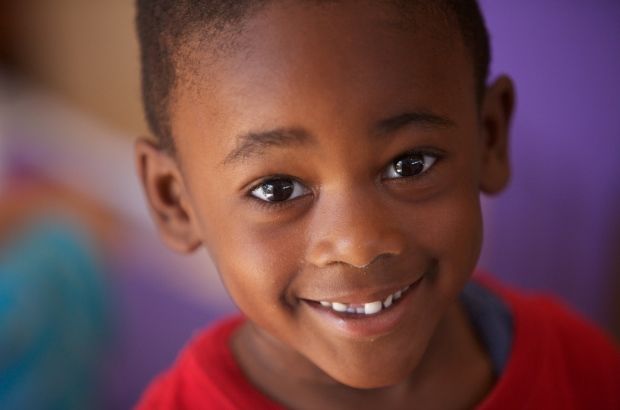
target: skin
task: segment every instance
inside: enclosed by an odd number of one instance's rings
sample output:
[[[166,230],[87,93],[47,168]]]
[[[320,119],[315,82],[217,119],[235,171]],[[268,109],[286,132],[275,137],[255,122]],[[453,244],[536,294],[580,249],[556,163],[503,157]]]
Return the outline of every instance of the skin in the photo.
[[[511,80],[502,76],[489,86],[480,105],[476,99],[472,61],[453,22],[433,12],[419,10],[414,26],[404,24],[392,7],[378,2],[347,1],[324,4],[275,1],[248,18],[233,47],[214,60],[207,44],[194,52],[191,80],[177,88],[171,114],[177,154],[162,152],[146,138],[136,144],[138,169],[160,234],[171,248],[186,253],[205,245],[215,263],[229,294],[249,320],[230,341],[234,354],[250,381],[267,395],[290,408],[411,408],[470,408],[486,396],[493,384],[490,362],[456,297],[474,270],[483,240],[479,193],[497,193],[505,187],[509,176],[507,142],[514,95]],[[383,334],[352,338],[321,319],[311,301],[364,298],[420,280],[398,325]],[[236,161],[226,161],[240,145],[239,135],[284,129],[304,130],[311,141],[255,146]],[[299,196],[272,208],[251,192],[275,174],[295,181]],[[436,161],[419,176],[394,178],[394,160],[412,151],[438,156]],[[445,122],[393,121],[404,113],[431,113]]]

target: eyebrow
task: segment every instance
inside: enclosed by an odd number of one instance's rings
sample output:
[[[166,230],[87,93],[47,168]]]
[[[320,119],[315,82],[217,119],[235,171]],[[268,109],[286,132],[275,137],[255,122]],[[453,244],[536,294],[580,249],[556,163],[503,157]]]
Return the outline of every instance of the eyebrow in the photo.
[[[452,128],[456,126],[455,122],[449,118],[426,111],[418,111],[416,112],[407,112],[379,121],[375,127],[375,133],[380,136],[393,133],[407,126],[414,125],[420,128],[427,129],[437,129]]]
[[[280,128],[264,132],[251,132],[241,135],[236,138],[237,144],[235,148],[228,154],[222,163],[224,165],[239,161],[254,156],[261,154],[270,147],[278,147],[294,145],[303,145],[316,142],[313,136],[301,128]]]
[[[290,127],[292,128],[279,128],[263,132],[250,132],[236,137],[236,146],[226,157],[220,165],[228,165],[254,156],[258,156],[271,147],[284,147],[294,145],[316,144],[316,140],[312,135],[302,128]],[[402,128],[413,125],[425,129],[451,128],[456,125],[451,119],[425,111],[418,111],[414,112],[407,112],[381,120],[373,127],[375,135],[379,137],[394,133]]]

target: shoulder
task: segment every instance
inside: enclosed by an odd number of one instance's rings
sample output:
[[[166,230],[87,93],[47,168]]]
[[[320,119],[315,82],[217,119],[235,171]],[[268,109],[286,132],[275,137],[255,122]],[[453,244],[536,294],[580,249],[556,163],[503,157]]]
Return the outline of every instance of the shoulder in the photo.
[[[543,345],[554,350],[554,355],[566,362],[569,370],[580,370],[581,374],[592,372],[603,377],[612,375],[611,370],[615,371],[614,377],[620,376],[620,354],[608,335],[557,299],[546,295],[536,294],[525,294],[505,289],[503,296],[514,310],[516,330],[522,333],[537,333]],[[615,382],[620,382],[616,377]]]
[[[233,334],[245,321],[242,317],[236,316],[221,321],[196,335],[181,352],[172,368],[155,379],[146,391],[136,408],[145,409],[183,408],[188,409],[235,409],[242,408],[265,409],[274,409],[278,408],[252,386],[250,384],[237,364],[229,346],[229,341]]]
[[[158,376],[148,387],[136,408],[141,409],[182,408],[199,408],[194,404],[199,403],[201,408],[218,405],[218,408],[234,408],[222,403],[219,391],[219,386],[213,381],[219,379],[219,383],[226,383],[228,378],[211,374],[214,372],[219,373],[226,373],[229,366],[228,362],[230,353],[227,347],[227,341],[243,320],[239,317],[234,317],[220,321],[195,335],[191,341],[185,346],[171,368]],[[205,362],[210,364],[204,367]]]
[[[609,337],[576,313],[554,298],[538,294],[527,294],[509,289],[484,278],[482,282],[501,297],[509,306],[513,314],[514,336],[511,354],[506,368],[491,396],[500,401],[509,398],[523,404],[527,402],[540,404],[550,402],[550,408],[590,408],[611,409],[620,408],[620,353]]]

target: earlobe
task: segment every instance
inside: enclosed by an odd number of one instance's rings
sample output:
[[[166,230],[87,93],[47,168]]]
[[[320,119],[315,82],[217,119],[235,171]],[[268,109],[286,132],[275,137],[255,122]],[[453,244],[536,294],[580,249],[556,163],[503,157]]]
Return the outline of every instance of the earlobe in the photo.
[[[509,182],[510,176],[509,145],[509,132],[515,101],[515,90],[511,79],[505,76],[500,76],[492,85],[487,88],[482,106],[481,117],[482,139],[482,162],[480,182],[480,191],[489,194],[495,194],[503,190]]]
[[[170,248],[178,252],[187,253],[196,249],[201,243],[184,186],[182,177],[177,164],[172,156],[158,148],[155,143],[146,138],[139,138],[135,144],[135,157],[138,174],[145,193],[150,212],[158,228],[161,237]]]

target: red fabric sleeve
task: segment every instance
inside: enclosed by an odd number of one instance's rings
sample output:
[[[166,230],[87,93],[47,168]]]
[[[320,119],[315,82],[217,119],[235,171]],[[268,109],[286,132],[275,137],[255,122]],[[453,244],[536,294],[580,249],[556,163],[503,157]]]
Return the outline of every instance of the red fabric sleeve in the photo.
[[[617,348],[606,335],[555,300],[541,296],[524,296],[501,287],[491,281],[483,280],[490,287],[502,296],[512,310],[515,329],[511,356],[503,374],[487,398],[478,408],[482,410],[552,409],[620,409],[620,354]]]
[[[243,323],[244,319],[240,317],[235,317],[219,323],[197,337],[186,347],[174,366],[169,372],[157,378],[149,388],[136,408],[140,410],[169,409],[209,409],[226,410],[241,409],[264,410],[279,410],[283,409],[250,384],[237,364],[229,346],[230,339],[235,330]]]

